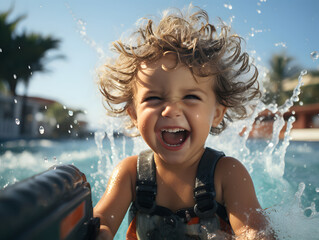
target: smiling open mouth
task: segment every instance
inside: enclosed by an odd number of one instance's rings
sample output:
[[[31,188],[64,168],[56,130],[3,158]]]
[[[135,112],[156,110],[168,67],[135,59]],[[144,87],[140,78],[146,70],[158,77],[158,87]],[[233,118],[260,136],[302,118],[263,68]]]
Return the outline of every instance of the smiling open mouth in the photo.
[[[189,131],[179,128],[175,128],[171,129],[162,129],[161,132],[162,139],[164,143],[171,147],[178,146],[179,146],[185,142],[189,135]]]

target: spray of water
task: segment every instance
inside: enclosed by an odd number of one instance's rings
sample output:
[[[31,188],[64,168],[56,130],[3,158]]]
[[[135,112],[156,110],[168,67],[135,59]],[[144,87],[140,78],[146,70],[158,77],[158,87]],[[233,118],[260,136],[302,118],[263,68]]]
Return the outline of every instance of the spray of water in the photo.
[[[306,71],[302,71],[299,77],[298,85],[295,88],[292,95],[281,107],[274,104],[265,105],[263,102],[259,102],[255,111],[250,118],[232,124],[219,136],[209,137],[205,145],[222,150],[228,155],[238,158],[246,166],[253,178],[257,190],[257,194],[262,206],[267,209],[266,213],[270,221],[272,227],[275,231],[279,239],[305,239],[309,231],[318,231],[315,226],[319,226],[319,220],[314,203],[304,209],[301,203],[301,197],[304,191],[305,184],[301,183],[299,189],[296,194],[288,182],[283,178],[285,169],[285,157],[287,149],[290,143],[290,137],[289,135],[296,117],[291,116],[286,123],[284,119],[284,115],[292,107],[294,103],[299,101],[300,89],[302,85],[302,77],[306,75]],[[104,176],[109,174],[116,164],[124,157],[133,154],[137,154],[148,146],[140,138],[131,139],[132,144],[128,149],[124,141],[122,146],[115,145],[113,134],[121,127],[119,119],[107,118],[104,123],[101,131],[95,132],[95,138],[100,154],[99,168],[98,173]],[[267,143],[263,150],[255,150],[248,147],[249,135],[256,118],[260,112],[264,111],[266,108],[275,115],[271,139],[266,142]],[[103,179],[103,185],[100,181],[95,184],[96,190],[102,194],[105,188],[105,182]],[[279,137],[280,132],[286,125],[286,129],[282,142]],[[103,145],[104,135],[109,141],[107,145]],[[239,134],[243,129],[244,126],[247,130],[240,136]],[[306,211],[311,212],[308,217],[303,213]],[[307,227],[300,231],[300,225]],[[213,235],[211,239],[216,239]],[[221,234],[216,236],[219,237],[223,235]],[[104,152],[107,147],[107,153]],[[294,196],[293,200],[290,196]]]
[[[258,103],[250,118],[232,124],[219,136],[210,136],[207,140],[206,145],[214,148],[222,150],[227,154],[241,160],[248,170],[253,178],[258,198],[268,217],[272,228],[279,239],[311,239],[318,234],[319,218],[314,203],[304,209],[301,203],[301,198],[305,189],[305,183],[300,183],[298,191],[294,194],[295,190],[290,185],[284,178],[285,164],[285,157],[287,149],[290,143],[290,138],[289,134],[295,120],[295,116],[291,116],[286,123],[283,116],[299,99],[300,89],[303,84],[302,79],[308,72],[304,70],[300,74],[297,85],[294,90],[292,95],[283,105],[278,107],[277,104],[273,104],[265,105],[262,101]],[[91,175],[95,182],[93,188],[94,194],[100,198],[104,192],[107,180],[116,164],[125,157],[133,154],[137,154],[148,146],[139,138],[134,138],[129,140],[124,137],[121,145],[116,145],[114,139],[114,133],[121,129],[120,120],[112,118],[106,118],[101,124],[100,130],[95,133],[95,140],[99,159],[97,171]],[[253,149],[246,144],[249,142],[249,134],[253,127],[256,118],[263,110],[268,110],[275,115],[273,126],[271,139],[267,140],[266,144],[262,150],[257,150]],[[105,57],[103,50],[91,39],[87,35],[85,22],[76,18],[72,12],[73,19],[77,22],[81,36],[99,55],[101,59]],[[280,141],[279,135],[281,131],[286,125],[286,130],[284,135],[284,139]],[[314,59],[318,58],[317,52],[313,52],[310,56]],[[207,236],[211,239],[215,239],[224,235],[217,235],[211,236]],[[118,239],[125,238],[119,229]],[[225,5],[225,8],[231,9],[231,5]],[[305,211],[311,212],[307,218]],[[261,238],[264,233],[257,233]],[[256,31],[252,29],[254,35]],[[249,233],[247,233],[247,238],[249,238]],[[283,45],[283,42],[277,45]],[[243,131],[245,127],[244,133],[240,135]],[[252,235],[256,236],[254,232]]]

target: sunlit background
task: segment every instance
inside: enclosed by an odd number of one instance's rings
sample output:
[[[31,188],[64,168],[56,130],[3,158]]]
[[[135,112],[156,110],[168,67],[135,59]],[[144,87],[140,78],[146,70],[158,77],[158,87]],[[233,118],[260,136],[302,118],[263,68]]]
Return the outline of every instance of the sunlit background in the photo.
[[[9,22],[22,15],[26,16],[16,26],[15,33],[20,34],[24,32],[28,34],[36,33],[45,37],[49,36],[60,41],[56,49],[48,50],[44,64],[47,72],[35,72],[29,80],[27,95],[33,97],[39,97],[59,102],[68,109],[85,111],[85,120],[89,122],[89,129],[95,129],[105,114],[97,87],[95,74],[96,68],[102,64],[105,57],[109,55],[109,50],[112,41],[119,39],[124,32],[133,28],[137,19],[150,15],[158,15],[168,7],[184,8],[190,1],[175,0],[151,1],[142,0],[136,1],[112,1],[100,0],[86,1],[82,0],[56,1],[34,0],[8,0],[0,2],[0,9],[2,13],[11,9],[11,13],[6,17]],[[314,54],[319,50],[318,40],[319,36],[318,26],[319,22],[319,2],[315,0],[254,0],[244,1],[205,0],[201,1],[192,1],[193,5],[201,7],[208,11],[212,23],[216,23],[219,17],[224,21],[232,26],[235,32],[242,36],[246,41],[247,49],[257,64],[269,68],[272,56],[276,54],[285,54],[293,59],[289,67],[311,70],[318,70],[319,62]],[[16,89],[17,95],[23,95],[25,91],[25,84],[20,80]],[[3,53],[7,49],[1,49]]]
[[[58,164],[73,164],[85,173],[92,188],[93,206],[100,199],[105,189],[109,175],[118,161],[130,155],[137,154],[148,146],[139,138],[128,138],[121,133],[121,121],[106,116],[97,85],[96,70],[113,53],[109,50],[112,42],[124,36],[134,27],[137,20],[146,16],[159,16],[168,7],[184,8],[191,1],[173,0],[169,1],[131,0],[120,1],[90,0],[51,1],[47,0],[1,0],[0,5],[0,188],[7,189],[13,184]],[[266,208],[271,224],[279,239],[304,240],[316,239],[319,234],[319,164],[318,160],[319,128],[319,30],[319,0],[245,0],[239,1],[205,0],[192,1],[193,5],[203,8],[209,13],[211,23],[218,24],[220,18],[245,40],[246,49],[260,70],[260,81],[264,87],[264,102],[259,102],[253,115],[246,120],[233,123],[219,136],[209,137],[206,144],[240,160],[251,174],[261,206]],[[125,219],[115,239],[124,239],[127,223]],[[18,230],[15,225],[15,232],[24,234]],[[19,219],[29,219],[22,215]]]

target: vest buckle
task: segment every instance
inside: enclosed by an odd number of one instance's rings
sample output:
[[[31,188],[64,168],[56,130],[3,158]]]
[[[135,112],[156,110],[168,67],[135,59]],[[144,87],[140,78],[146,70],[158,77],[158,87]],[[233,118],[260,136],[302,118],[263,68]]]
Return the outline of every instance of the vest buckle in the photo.
[[[207,191],[203,189],[198,189],[194,191],[194,195],[195,201],[196,203],[194,207],[194,211],[197,216],[201,218],[208,218],[214,216],[214,215],[216,212],[218,206],[216,201],[215,200],[215,192]]]
[[[150,214],[154,211],[156,207],[156,203],[157,185],[152,182],[140,181],[137,182],[136,190],[136,194],[135,207],[141,212],[146,214]]]

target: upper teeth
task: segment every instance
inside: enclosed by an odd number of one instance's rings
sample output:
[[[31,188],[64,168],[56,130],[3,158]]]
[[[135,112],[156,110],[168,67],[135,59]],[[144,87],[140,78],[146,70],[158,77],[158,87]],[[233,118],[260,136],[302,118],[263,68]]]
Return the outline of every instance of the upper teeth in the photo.
[[[186,131],[184,129],[178,128],[171,128],[169,129],[163,129],[160,131],[170,132],[174,133],[182,131]]]

